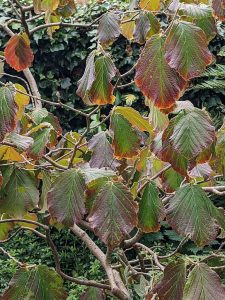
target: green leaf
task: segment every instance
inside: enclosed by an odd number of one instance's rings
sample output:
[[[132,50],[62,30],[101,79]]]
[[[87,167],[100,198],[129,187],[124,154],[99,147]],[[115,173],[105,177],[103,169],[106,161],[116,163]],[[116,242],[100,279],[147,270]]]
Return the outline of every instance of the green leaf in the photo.
[[[157,232],[160,228],[160,222],[164,219],[165,215],[163,204],[159,196],[159,193],[156,184],[153,182],[149,182],[145,188],[139,205],[139,210],[138,217],[139,221],[138,226],[143,232]]]
[[[89,94],[90,100],[93,104],[102,105],[111,104],[115,101],[115,96],[113,94],[113,86],[111,83],[112,78],[116,75],[117,70],[113,62],[109,56],[101,56],[96,59],[95,66],[96,77],[94,81],[91,89]]]
[[[145,96],[147,96],[157,107],[162,108],[167,108],[172,106],[181,96],[183,91],[186,86],[186,82],[178,75],[174,69],[170,68],[165,59],[164,42],[164,38],[160,35],[153,35],[146,43],[146,44],[137,63],[136,69],[135,82]]]
[[[146,119],[140,115],[140,113],[134,109],[130,107],[125,107],[117,106],[114,110],[114,112],[120,114],[125,118],[127,119],[129,123],[141,131],[145,131],[151,133],[153,133],[153,128],[151,124],[149,123],[148,119]]]
[[[173,169],[171,168],[162,173],[161,179],[162,177],[162,182],[163,188],[166,192],[170,193],[175,191],[176,189],[180,187],[181,184],[184,179],[184,177],[182,176],[177,172]]]
[[[30,148],[28,153],[31,158],[37,159],[41,157],[41,156],[45,154],[47,144],[50,142],[50,136],[52,129],[52,127],[50,126],[45,126],[47,127],[43,127],[36,131],[31,134],[32,139],[33,137],[34,142]]]
[[[212,9],[208,6],[202,4],[198,5],[194,4],[190,4],[182,3],[180,6],[179,11],[178,11],[181,16],[186,16],[206,33],[207,41],[213,40],[212,39],[216,36],[217,32],[216,23],[214,18],[212,14]]]
[[[49,192],[47,197],[48,199],[48,208],[50,213],[52,217],[55,217],[58,223],[61,223],[68,227],[73,226],[74,223],[79,223],[83,218],[86,211],[84,202],[85,182],[84,177],[80,170],[70,169],[60,174],[53,184],[52,188]]]
[[[137,203],[133,199],[132,195],[125,185],[119,182],[115,182],[109,181],[103,187],[98,194],[90,212],[88,219],[91,227],[99,238],[112,249],[118,246],[125,236],[130,233],[132,229],[136,226],[138,221],[137,214]]]
[[[209,266],[208,266],[204,263],[198,263],[193,269],[190,273],[184,290],[184,296],[183,300],[188,300],[192,299],[197,300],[221,300],[225,299],[225,286],[223,285],[219,276],[215,271],[211,270]]]
[[[105,300],[106,298],[106,296],[104,290],[97,288],[94,287],[90,287],[81,295],[80,300]]]
[[[112,104],[116,98],[113,94],[113,86],[111,83],[112,78],[114,77],[117,71],[116,67],[111,59],[108,55],[98,57],[95,61],[95,52],[92,52],[88,57],[84,74],[80,80],[79,79],[77,93],[81,97],[82,97],[84,102],[88,105],[101,105]]]
[[[121,32],[120,27],[120,20],[119,16],[114,13],[108,12],[107,11],[101,18],[99,22],[98,33],[98,37],[99,41],[101,44],[106,45],[111,43],[115,41],[119,36]]]
[[[43,178],[42,179],[41,197],[40,198],[39,205],[38,205],[41,210],[40,209],[40,213],[44,213],[48,210],[47,205],[47,197],[48,193],[50,190],[52,186],[53,181],[50,172],[43,170],[42,173]]]
[[[54,270],[49,268],[46,266],[39,265],[28,269],[24,268],[20,268],[15,274],[11,280],[7,289],[2,296],[1,300],[51,300],[66,300],[67,296],[63,286],[63,282],[61,278]]]
[[[186,279],[186,265],[184,261],[185,260],[180,259],[171,262],[167,265],[164,271],[164,275],[162,279],[153,289],[153,291],[149,292],[152,294],[157,293],[159,297],[160,300],[183,300],[183,292]],[[187,300],[196,299],[194,298],[190,298]]]
[[[39,192],[36,185],[35,179],[32,173],[28,171],[12,167],[10,173],[8,170],[4,170],[3,175],[4,181],[6,177],[6,181],[0,192],[0,210],[2,213],[6,213],[12,216],[17,217],[21,217],[28,211],[34,209],[38,205],[39,197]]]
[[[4,138],[6,133],[10,132],[15,128],[16,124],[16,115],[18,108],[14,98],[15,94],[15,92],[13,88],[9,86],[3,86],[5,87],[0,87],[0,143]]]
[[[174,69],[186,80],[199,76],[205,71],[207,65],[211,64],[212,60],[212,55],[207,47],[207,40],[204,32],[200,28],[196,26],[191,23],[182,21],[175,21],[172,26],[166,39],[165,46],[165,57],[170,67]]]
[[[174,121],[175,123],[172,134],[170,137],[171,144],[174,149],[189,160],[195,157],[206,149],[214,142],[215,138],[215,129],[212,123],[207,114],[203,111],[199,109],[195,108],[194,110],[188,111],[183,112],[183,115],[175,117]]]
[[[113,113],[111,117],[111,127],[113,134],[113,139],[112,146],[114,150],[114,154],[118,159],[125,158],[132,158],[132,157],[137,155],[139,151],[140,141],[140,139],[137,134],[135,130],[127,120],[121,114]]]
[[[100,132],[92,137],[89,141],[88,144],[89,149],[92,151],[91,159],[90,159],[89,163],[92,168],[104,168],[102,167],[113,169],[111,170],[116,170],[116,169],[120,164],[113,156],[113,150],[107,138],[107,133],[105,132]]]
[[[161,131],[162,131],[168,126],[169,122],[168,116],[162,112],[155,106],[153,102],[149,101],[150,100],[146,98],[145,101],[146,105],[148,105],[150,109],[149,120],[152,125],[154,128],[154,130]]]
[[[189,185],[180,188],[176,192],[174,197],[169,201],[169,205],[166,212],[167,216],[167,221],[176,232],[182,236],[188,236],[200,247],[208,244],[215,239],[218,233],[219,228],[218,223],[223,228],[225,228],[225,217],[222,211],[215,207],[211,201],[200,187],[196,185]]]

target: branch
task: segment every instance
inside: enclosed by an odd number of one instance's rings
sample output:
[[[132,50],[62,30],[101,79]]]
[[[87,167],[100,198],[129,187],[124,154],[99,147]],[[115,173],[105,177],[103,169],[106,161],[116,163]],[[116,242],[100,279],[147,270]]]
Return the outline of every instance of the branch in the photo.
[[[185,237],[185,238],[181,240],[181,241],[175,250],[170,254],[163,256],[158,256],[158,259],[165,259],[170,257],[174,255],[181,249],[184,244],[188,241],[189,237]]]
[[[21,267],[24,267],[25,265],[25,264],[19,261],[4,249],[1,247],[0,246],[0,251],[11,259],[15,262]]]
[[[139,230],[138,230],[135,235],[131,238],[127,240],[125,240],[124,239],[123,244],[125,248],[129,248],[139,241],[143,235],[143,233]]]
[[[29,220],[20,218],[14,218],[12,219],[6,219],[0,220],[0,224],[3,223],[18,222],[26,223],[36,225],[43,228],[43,229],[47,230],[48,228],[49,227],[36,221]]]
[[[126,295],[122,290],[118,288],[115,280],[113,270],[111,266],[109,265],[105,255],[102,251],[92,240],[87,234],[87,233],[80,228],[79,228],[75,223],[73,227],[71,227],[71,231],[77,236],[81,238],[81,239],[100,262],[103,267],[105,270],[110,283],[111,288],[111,292],[120,299],[123,300],[129,300],[129,296],[128,291],[126,291]]]
[[[55,268],[57,273],[63,278],[72,282],[74,282],[77,284],[88,286],[92,286],[104,289],[111,290],[110,286],[105,284],[102,284],[92,280],[84,280],[76,278],[69,276],[62,271],[61,269],[60,262],[60,258],[56,247],[54,243],[51,238],[49,228],[48,228],[46,232],[46,236],[47,242],[50,247],[52,251],[55,264]]]
[[[164,266],[160,264],[157,254],[152,250],[146,246],[140,243],[136,243],[135,245],[140,248],[144,249],[144,250],[152,255],[156,265],[158,266],[161,271],[164,271]]]

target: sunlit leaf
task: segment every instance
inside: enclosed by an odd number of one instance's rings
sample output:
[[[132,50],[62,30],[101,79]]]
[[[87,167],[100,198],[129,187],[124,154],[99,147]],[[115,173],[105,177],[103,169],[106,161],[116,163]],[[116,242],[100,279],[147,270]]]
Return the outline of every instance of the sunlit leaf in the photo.
[[[146,119],[142,116],[141,116],[139,112],[134,109],[130,107],[127,107],[117,106],[114,111],[116,113],[120,114],[125,118],[135,127],[141,131],[145,131],[151,133],[153,133],[153,129],[151,124],[149,123],[148,119]]]
[[[172,106],[181,96],[186,85],[186,83],[167,63],[164,56],[165,55],[164,48],[164,39],[159,35],[153,35],[147,42],[142,52],[137,64],[136,69],[135,82],[142,92],[146,96],[159,108],[167,108]]]
[[[93,205],[90,213],[88,217],[90,224],[95,233],[104,243],[108,245],[111,250],[118,246],[125,236],[130,233],[133,228],[137,225],[137,204],[134,200],[129,190],[122,183],[109,181],[104,186],[99,192]]]
[[[145,10],[154,11],[158,11],[160,8],[160,0],[140,0],[139,4],[141,9]]]
[[[120,25],[121,34],[126,38],[129,40],[132,40],[133,38],[133,33],[135,26],[135,22],[134,20],[128,21],[133,18],[134,14],[126,14],[123,18]]]
[[[31,66],[32,61],[33,63],[34,56],[32,51],[30,47],[30,41],[26,33],[21,33],[23,34],[16,34],[10,38],[7,44],[4,52],[5,54],[6,62],[13,68],[18,71],[21,71]]]
[[[31,147],[34,142],[33,138],[26,136],[17,134],[16,132],[11,132],[7,137],[5,140],[5,141],[10,143],[16,147],[16,148],[19,152],[23,152],[27,150]]]
[[[22,116],[24,112],[25,107],[29,104],[30,99],[28,95],[24,95],[28,93],[27,92],[25,88],[21,85],[20,84],[16,84],[14,85],[17,91],[16,92],[15,97],[15,101],[18,107],[17,115],[16,116],[17,120],[21,120]],[[21,91],[22,93],[18,92]]]

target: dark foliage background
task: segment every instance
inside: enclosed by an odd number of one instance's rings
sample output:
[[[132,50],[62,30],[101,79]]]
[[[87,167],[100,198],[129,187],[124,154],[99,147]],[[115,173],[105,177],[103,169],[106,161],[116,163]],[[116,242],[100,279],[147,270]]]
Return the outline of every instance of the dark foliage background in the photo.
[[[77,108],[84,108],[82,101],[76,94],[77,82],[83,74],[86,57],[96,46],[96,30],[85,30],[72,28],[62,28],[54,34],[51,40],[44,30],[36,32],[33,37],[32,48],[35,54],[35,59],[32,70],[43,98],[57,101],[58,96],[66,104],[73,105]],[[102,271],[99,263],[80,242],[79,239],[70,234],[67,230],[59,230],[54,229],[53,236],[62,258],[62,265],[66,273],[97,280],[102,278]],[[205,107],[211,115],[217,128],[221,126],[225,113],[225,73],[219,85],[213,84],[214,88],[208,83],[201,87],[207,78],[203,77],[196,79],[192,82],[189,90],[183,95],[183,100],[191,100],[196,107]],[[36,263],[42,263],[53,267],[53,260],[50,252],[44,241],[37,237],[28,233],[21,233],[3,247],[13,255],[23,262]],[[121,36],[112,46],[110,51],[117,66],[122,73],[130,69],[139,57],[140,45],[129,42]],[[160,232],[146,235],[143,242],[149,246],[157,245],[161,247],[162,253],[167,253],[176,247],[181,240],[179,236],[164,224]],[[116,104],[130,105],[142,112],[147,114],[147,108],[144,104],[144,99],[139,90],[132,85],[116,93]],[[117,5],[121,2],[111,0],[100,4],[94,3],[84,9],[80,9],[77,13],[80,21],[85,22],[90,22],[104,12]],[[83,120],[72,112],[48,107],[59,117],[62,125],[65,130],[79,131],[83,125]],[[216,64],[225,64],[225,56],[218,55],[225,44],[225,24],[218,24],[218,35],[210,42],[210,48],[214,55]],[[16,269],[16,265],[0,253],[0,293],[7,285]],[[191,242],[187,243],[183,249],[184,253],[191,255],[203,255],[209,253],[212,248],[217,245],[217,240],[213,244],[200,250]],[[70,283],[66,285],[69,291],[69,300],[77,300],[84,288]],[[0,22],[11,15],[12,11],[6,0],[0,2]],[[0,29],[0,50],[3,50],[8,39],[5,33]],[[11,26],[13,31],[20,31],[20,25],[15,23]],[[6,67],[5,71],[15,75],[13,70]],[[93,117],[93,122],[98,122],[98,114]],[[160,22],[167,22],[162,14]],[[210,80],[215,83],[216,77]],[[36,21],[33,26],[39,25]],[[132,94],[132,97],[125,97]]]

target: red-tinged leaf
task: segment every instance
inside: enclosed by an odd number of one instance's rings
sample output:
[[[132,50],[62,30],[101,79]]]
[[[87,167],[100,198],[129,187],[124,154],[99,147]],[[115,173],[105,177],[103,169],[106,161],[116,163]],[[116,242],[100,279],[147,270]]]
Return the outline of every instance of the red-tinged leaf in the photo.
[[[159,35],[153,35],[147,42],[137,63],[136,69],[135,82],[142,92],[146,96],[159,108],[167,108],[172,106],[181,96],[186,86],[186,82],[177,74],[175,70],[171,69],[167,63],[164,56],[165,55],[164,48],[164,38]]]
[[[174,124],[173,131],[170,137],[170,141],[173,148],[178,152],[189,160],[194,158],[205,150],[209,148],[211,144],[215,141],[215,129],[212,123],[207,114],[203,111],[196,108],[190,111],[184,111],[180,114],[174,118],[173,122]]]
[[[2,213],[6,213],[10,215],[10,216],[21,217],[28,211],[33,209],[38,206],[39,198],[39,193],[35,179],[31,172],[13,167],[9,168],[9,170],[4,170],[3,175],[4,181],[4,185],[0,192],[0,210]]]
[[[35,265],[31,268],[21,268],[17,270],[10,282],[8,288],[4,292],[1,298],[3,300],[22,300],[26,299],[45,300],[67,300],[67,295],[63,286],[63,281],[61,277],[57,274],[55,270],[43,265]]]
[[[83,174],[79,170],[71,169],[61,173],[54,183],[52,188],[49,192],[47,197],[48,199],[48,208],[50,213],[52,217],[56,218],[57,222],[69,227],[75,223],[79,223],[83,217],[86,212],[84,200],[85,201],[84,193],[85,191],[85,182]]]
[[[137,203],[133,199],[132,195],[125,185],[119,182],[115,182],[109,181],[104,186],[99,192],[93,205],[90,213],[88,217],[88,220],[92,229],[93,229],[95,233],[104,243],[108,245],[110,249],[113,249],[119,245],[126,235],[130,233],[132,229],[136,226],[138,221],[137,214]]]
[[[21,71],[31,66],[31,62],[32,63],[34,58],[33,53],[30,47],[30,42],[28,37],[24,32],[23,34],[17,35],[17,34],[11,37],[8,42],[5,49],[4,53],[5,53],[6,62],[13,68],[18,71]]]
[[[207,46],[207,41],[205,33],[198,27],[189,22],[179,21],[181,22],[176,21],[172,26],[166,39],[165,46],[165,57],[170,67],[174,69],[186,80],[199,76],[205,71],[207,65],[211,64],[212,60],[212,55]]]
[[[104,300],[106,299],[106,295],[104,291],[104,290],[94,287],[90,287],[80,296],[80,300]]]
[[[191,300],[189,299],[198,300],[225,300],[225,285],[223,285],[221,280],[219,276],[215,271],[211,270],[209,266],[204,263],[198,263],[193,269],[190,273],[184,290],[184,296],[183,300]]]
[[[98,57],[95,62],[95,52],[92,52],[88,57],[86,66],[84,74],[80,80],[79,79],[77,93],[81,97],[82,97],[84,102],[88,105],[101,105],[112,104],[116,98],[113,94],[113,86],[111,83],[112,78],[115,76],[117,70],[113,62],[110,57],[106,55]]]
[[[92,168],[104,168],[102,167],[113,169],[111,170],[116,170],[116,169],[120,164],[113,156],[113,150],[107,138],[107,136],[106,132],[100,132],[92,137],[88,144],[89,149],[92,150],[92,154],[89,163]]]
[[[166,267],[164,271],[164,275],[160,282],[154,287],[152,291],[150,291],[150,294],[154,294],[157,293],[159,297],[160,300],[183,300],[183,295],[184,287],[186,279],[186,265],[184,261],[185,260],[180,259],[179,260],[170,262]],[[189,300],[193,299],[195,298],[191,298]]]
[[[139,153],[140,139],[137,134],[135,130],[131,125],[121,114],[113,113],[111,117],[111,129],[113,133],[113,139],[112,146],[114,150],[114,154],[117,158],[121,159],[122,158],[131,158],[135,156]]]
[[[141,44],[144,44],[146,40],[147,35],[150,29],[150,24],[149,19],[146,13],[140,13],[138,18],[135,21],[135,28],[133,33],[134,41]]]
[[[150,182],[145,188],[139,205],[139,210],[138,217],[139,221],[138,226],[143,232],[155,232],[159,231],[160,227],[160,222],[165,218],[165,214],[163,204],[159,196],[159,193],[157,187],[154,182]]]
[[[99,22],[98,33],[98,37],[99,41],[101,44],[106,45],[111,43],[115,41],[119,36],[121,32],[120,29],[120,20],[119,16],[114,13],[108,12],[107,11],[101,18]]]
[[[115,97],[113,94],[113,86],[111,83],[112,78],[116,75],[117,70],[113,62],[109,56],[101,56],[96,59],[95,63],[95,67],[96,77],[93,83],[89,94],[90,100],[93,104],[98,105],[102,105],[111,104],[115,101]]]
[[[18,108],[14,98],[15,93],[13,88],[10,86],[0,87],[0,143],[4,138],[6,133],[13,131],[16,125],[16,115]]]
[[[167,220],[169,224],[179,235],[184,236],[189,236],[200,248],[208,244],[215,239],[218,233],[219,228],[218,224],[223,228],[225,228],[225,217],[222,211],[215,207],[211,201],[205,193],[199,186],[195,185],[190,185],[179,188],[176,192],[174,197],[170,199],[166,214],[167,214]]]
[[[198,164],[189,172],[189,176],[193,178],[199,178],[204,177],[202,178],[206,179],[213,175],[213,171],[212,169],[208,163],[201,163],[203,164]]]
[[[225,19],[225,9],[224,0],[212,0],[212,9],[213,7],[214,14],[219,20],[224,21]]]

